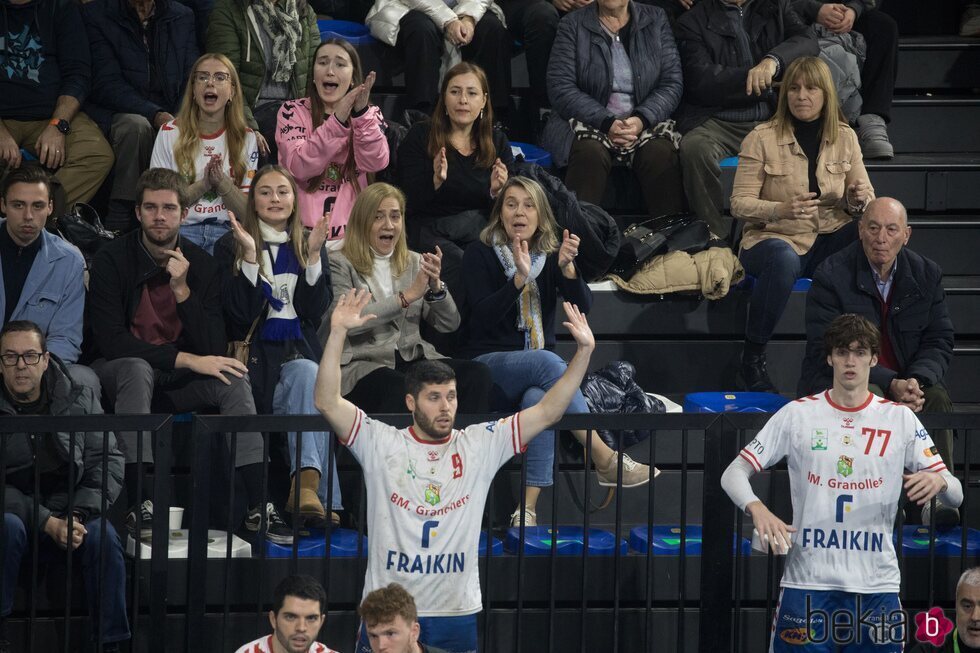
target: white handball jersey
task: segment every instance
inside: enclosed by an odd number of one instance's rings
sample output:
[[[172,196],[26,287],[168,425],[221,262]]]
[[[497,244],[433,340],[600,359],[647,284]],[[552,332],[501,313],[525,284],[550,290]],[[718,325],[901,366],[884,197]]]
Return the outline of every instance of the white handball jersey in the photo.
[[[274,634],[269,636],[260,638],[246,644],[237,650],[236,653],[274,653],[273,642]],[[339,653],[318,642],[314,642],[308,650],[308,653]]]
[[[862,406],[850,409],[835,404],[826,392],[791,402],[778,411],[739,455],[758,472],[787,457],[793,512],[793,545],[788,554],[781,586],[800,589],[837,590],[858,593],[899,592],[900,574],[892,538],[895,517],[905,470],[941,472],[947,469],[927,431],[909,408],[871,394]]]
[[[438,443],[419,440],[411,427],[401,430],[369,418],[359,409],[346,444],[362,467],[367,488],[368,564],[363,595],[397,581],[414,596],[420,616],[462,616],[479,612],[482,608],[478,571],[478,547],[485,501],[491,481],[501,466],[520,451],[520,414],[495,422],[475,424],[453,432]]]
[[[230,158],[227,152],[225,129],[213,134],[200,136],[200,146],[194,158],[195,172],[195,181],[202,179],[207,164],[214,157],[223,156],[223,172],[234,179]],[[174,151],[180,132],[175,120],[164,124],[157,135],[151,157],[150,167],[161,167],[179,172]],[[208,190],[195,202],[190,206],[184,224],[196,224],[213,217],[223,224],[229,221],[228,210],[222,197],[214,190]],[[239,188],[244,192],[248,193],[256,171],[259,156],[257,142],[254,132],[250,130],[246,133],[244,147],[245,175]]]

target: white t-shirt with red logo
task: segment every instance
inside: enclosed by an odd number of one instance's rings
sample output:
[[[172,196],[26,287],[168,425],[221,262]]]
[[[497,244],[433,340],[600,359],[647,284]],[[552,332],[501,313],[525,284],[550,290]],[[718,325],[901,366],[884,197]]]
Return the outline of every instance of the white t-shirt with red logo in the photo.
[[[274,635],[270,635],[255,640],[244,645],[235,652],[237,653],[274,653],[273,642]],[[318,642],[314,642],[308,650],[308,653],[339,653]]]
[[[225,129],[213,134],[200,136],[201,145],[195,157],[195,178],[191,183],[202,179],[207,164],[214,156],[223,156],[224,172],[234,180],[231,168],[231,161],[227,153]],[[174,149],[180,134],[176,121],[170,121],[162,126],[156,138],[151,156],[150,167],[160,167],[180,172],[174,154]],[[187,217],[184,224],[196,224],[208,219],[216,219],[224,224],[229,221],[228,212],[223,199],[215,190],[209,190],[190,206]],[[246,132],[244,157],[246,166],[245,175],[240,185],[241,190],[247,193],[257,168],[259,154],[255,133],[249,130]]]
[[[942,472],[947,469],[927,431],[909,408],[870,394],[864,405],[850,409],[836,405],[826,393],[792,401],[775,414],[753,440],[738,454],[758,472],[787,458],[795,531],[781,583],[782,587],[862,593],[898,593],[900,586],[900,572],[892,539],[893,528],[905,470]]]
[[[367,487],[368,563],[363,595],[396,581],[414,595],[420,617],[465,616],[481,611],[482,604],[477,563],[481,522],[489,486],[498,469],[520,451],[520,413],[498,421],[471,425],[437,442],[421,441],[411,427],[402,430],[372,419],[359,410],[346,444],[363,468]]]

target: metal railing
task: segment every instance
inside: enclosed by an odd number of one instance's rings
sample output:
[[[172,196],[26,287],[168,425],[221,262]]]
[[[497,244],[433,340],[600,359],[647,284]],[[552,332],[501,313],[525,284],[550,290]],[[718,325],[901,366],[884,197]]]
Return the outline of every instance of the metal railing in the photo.
[[[564,417],[556,428],[651,429],[652,436],[628,452],[665,472],[658,480],[636,490],[617,489],[615,502],[603,512],[591,512],[596,489],[591,478],[591,450],[587,445],[583,461],[569,460],[555,438],[555,487],[538,502],[553,533],[545,555],[529,555],[521,544],[511,553],[494,553],[494,535],[506,536],[502,516],[521,503],[527,470],[518,462],[507,463],[491,484],[484,521],[488,544],[479,561],[484,610],[479,621],[482,651],[755,651],[767,643],[782,561],[770,556],[746,555],[731,542],[751,532],[751,522],[738,512],[719,485],[720,475],[768,416],[755,414],[679,414],[671,415],[580,415]],[[328,590],[327,622],[320,638],[343,651],[352,649],[365,567],[365,491],[357,466],[345,460],[340,476],[356,489],[345,491],[345,503],[357,508],[353,518],[359,546],[353,558],[331,556],[332,530],[324,529],[322,557],[300,557],[298,537],[284,559],[270,557],[264,536],[243,534],[234,466],[236,437],[227,446],[225,432],[262,431],[266,460],[270,459],[270,432],[300,431],[300,440],[326,428],[320,416],[194,416],[190,423],[176,424],[172,416],[101,416],[67,418],[11,417],[0,422],[0,461],[11,433],[69,432],[74,439],[84,431],[152,431],[154,518],[148,559],[138,537],[127,563],[127,611],[135,647],[139,651],[230,651],[269,630],[267,616],[272,589],[281,576],[298,571],[316,576]],[[29,528],[31,558],[26,564],[26,600],[20,592],[7,626],[16,649],[77,651],[90,634],[99,642],[100,621],[84,627],[88,607],[73,599],[79,584],[74,572],[79,563],[66,553],[63,593],[40,591],[39,534]],[[902,560],[903,602],[907,607],[950,606],[958,571],[979,562],[966,556],[966,530],[959,560],[934,556]],[[956,428],[962,445],[955,469],[967,496],[960,510],[966,525],[978,483],[974,469],[980,454],[980,414],[921,415],[928,428]],[[186,561],[169,558],[168,546],[151,546],[171,539],[166,516],[175,501],[185,505],[189,530]],[[609,556],[590,555],[590,529],[598,525],[612,532],[615,544],[630,537],[630,524],[645,534],[646,551],[614,545]],[[251,558],[232,557],[237,541],[230,536],[218,558],[209,543],[209,528],[251,539]],[[654,526],[677,525],[677,555],[662,555],[651,550]],[[560,526],[582,526],[581,555],[559,555]],[[275,470],[263,466],[262,504],[285,491],[269,482]],[[702,525],[700,555],[688,552],[690,525]],[[396,427],[409,424],[409,415],[377,416]],[[127,505],[101,511],[120,524]],[[6,466],[0,464],[0,500],[4,498]],[[0,560],[7,554],[5,534],[0,534]],[[519,527],[516,542],[524,543],[527,533]],[[137,480],[136,496],[143,496],[143,478]],[[769,505],[778,485],[769,482]],[[136,459],[145,460],[140,437]],[[484,420],[459,417],[460,425]],[[98,562],[105,564],[104,544]]]

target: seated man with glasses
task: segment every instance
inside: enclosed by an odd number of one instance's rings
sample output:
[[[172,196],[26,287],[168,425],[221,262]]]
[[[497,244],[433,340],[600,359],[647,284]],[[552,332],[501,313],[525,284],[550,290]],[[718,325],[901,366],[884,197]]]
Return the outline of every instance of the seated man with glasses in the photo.
[[[47,568],[50,562],[64,559],[63,549],[75,550],[85,580],[88,602],[94,612],[93,635],[103,643],[102,651],[118,651],[118,643],[131,637],[125,607],[125,567],[120,539],[112,525],[102,518],[102,511],[112,505],[120,491],[123,478],[123,459],[112,432],[74,432],[60,432],[39,434],[22,432],[5,435],[1,462],[4,468],[4,534],[0,542],[2,597],[0,604],[0,653],[13,650],[7,640],[3,621],[11,612],[20,566],[36,528],[41,558],[37,569]],[[102,408],[90,389],[74,383],[61,359],[47,349],[45,336],[37,325],[29,321],[9,321],[0,332],[0,372],[3,382],[0,391],[0,416],[45,415],[56,416],[100,414]],[[73,477],[75,484],[70,502],[68,482]],[[101,457],[107,443],[107,458]]]

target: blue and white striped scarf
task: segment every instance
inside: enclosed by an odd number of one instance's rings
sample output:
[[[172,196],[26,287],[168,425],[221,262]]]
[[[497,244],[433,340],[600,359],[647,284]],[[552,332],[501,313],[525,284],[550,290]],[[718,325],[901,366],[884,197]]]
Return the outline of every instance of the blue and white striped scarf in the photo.
[[[296,313],[293,301],[299,276],[303,271],[292,249],[288,232],[278,232],[260,221],[260,227],[265,244],[263,248],[259,281],[263,293],[269,303],[267,315],[261,333],[261,339],[269,341],[280,341],[297,340],[303,338],[300,321]],[[270,243],[276,245],[278,250],[273,261]]]

